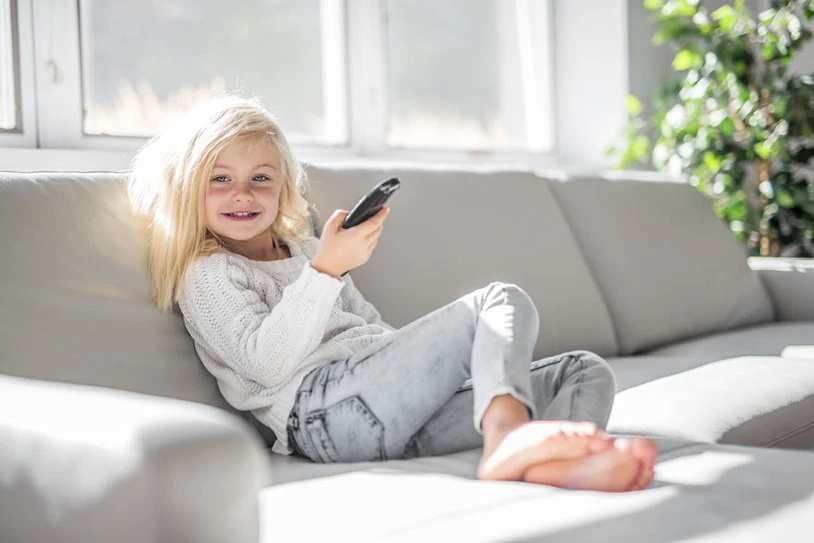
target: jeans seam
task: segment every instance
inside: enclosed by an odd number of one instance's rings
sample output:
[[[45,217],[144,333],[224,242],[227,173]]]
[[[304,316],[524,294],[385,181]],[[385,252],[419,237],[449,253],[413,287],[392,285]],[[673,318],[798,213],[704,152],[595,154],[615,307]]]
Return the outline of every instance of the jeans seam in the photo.
[[[571,405],[569,411],[569,420],[575,420],[576,406],[578,402],[584,377],[585,371],[584,372],[585,364],[584,359],[582,355],[578,355],[575,357],[579,362],[579,372],[577,382],[575,385],[575,391],[573,395]]]
[[[569,358],[576,358],[572,355],[558,355],[549,361],[543,364],[536,364],[532,363],[530,367],[530,371],[545,368],[559,364],[563,362]]]
[[[326,424],[327,412],[322,411],[319,415],[313,415],[308,418],[312,423],[316,420],[320,420],[321,427],[321,431],[317,432],[320,446],[315,452],[322,462],[329,463],[339,462],[339,459],[336,454],[336,448],[328,433]],[[308,432],[309,438],[314,442],[314,432],[312,427]]]

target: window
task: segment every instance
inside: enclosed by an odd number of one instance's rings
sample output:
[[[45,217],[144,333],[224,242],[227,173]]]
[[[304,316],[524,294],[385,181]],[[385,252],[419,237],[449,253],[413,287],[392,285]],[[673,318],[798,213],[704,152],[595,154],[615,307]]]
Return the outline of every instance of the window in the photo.
[[[607,164],[602,152],[616,137],[625,117],[622,105],[628,89],[626,22],[628,1],[602,0],[602,9],[587,9],[588,1],[516,0],[246,0],[231,3],[207,0],[0,0],[0,148],[22,148],[108,150],[107,156],[130,154],[183,110],[202,97],[227,91],[259,97],[276,114],[302,160],[368,156],[407,160],[496,162],[546,166],[562,163]]]
[[[16,31],[15,3],[11,0],[0,0],[0,130],[7,131],[18,129],[20,124],[18,110],[18,83],[16,45]]]
[[[398,148],[450,148],[481,152],[503,151],[547,152],[551,150],[547,26],[546,2],[512,0],[447,0],[440,2],[388,0],[386,53],[388,64],[386,87],[390,93],[386,136],[388,146]]]
[[[149,136],[161,131],[166,123],[201,99],[229,91],[239,91],[259,97],[278,115],[292,142],[325,145],[339,145],[348,143],[344,47],[341,2],[313,0],[243,0],[233,3],[211,0],[186,1],[182,0],[80,0],[81,59],[84,111],[83,132],[92,135]]]

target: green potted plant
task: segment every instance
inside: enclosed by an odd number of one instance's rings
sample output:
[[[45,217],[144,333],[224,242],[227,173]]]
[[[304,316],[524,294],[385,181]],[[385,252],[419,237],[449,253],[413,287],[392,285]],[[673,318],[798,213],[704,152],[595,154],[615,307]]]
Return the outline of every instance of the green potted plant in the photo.
[[[645,0],[644,7],[652,13],[656,31],[653,42],[671,44],[677,51],[671,67],[678,73],[667,81],[654,98],[651,114],[645,115],[641,101],[632,95],[628,99],[629,122],[623,132],[622,144],[609,151],[618,157],[618,166],[628,168],[638,164],[653,165],[657,170],[688,177],[689,182],[710,197],[717,212],[728,223],[736,237],[746,243],[752,255],[810,257],[814,254],[814,77],[793,73],[789,68],[791,59],[812,36],[811,23],[814,12],[814,0],[777,0],[756,16],[739,0],[709,13],[699,0]]]

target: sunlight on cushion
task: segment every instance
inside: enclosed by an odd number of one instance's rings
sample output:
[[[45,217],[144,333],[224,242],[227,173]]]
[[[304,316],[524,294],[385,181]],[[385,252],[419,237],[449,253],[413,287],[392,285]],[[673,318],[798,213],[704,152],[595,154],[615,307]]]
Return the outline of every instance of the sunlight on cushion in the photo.
[[[780,355],[784,358],[813,359],[814,359],[814,345],[791,345],[784,348]]]
[[[706,451],[700,455],[685,456],[661,462],[656,466],[656,479],[663,483],[679,483],[683,485],[711,485],[719,481],[726,473],[734,468],[746,465],[755,460],[747,454],[724,451]],[[699,456],[704,459],[699,462]]]
[[[376,470],[368,470],[267,488],[259,494],[261,514],[261,542],[292,541],[303,537],[315,541],[329,541],[339,533],[352,533],[354,541],[503,541],[538,540],[548,534],[566,533],[585,525],[588,510],[592,522],[607,521],[621,515],[634,515],[675,499],[680,489],[668,486],[624,494],[567,490],[515,482],[486,482],[439,474],[402,474]],[[308,504],[308,507],[290,508],[291,503]],[[285,517],[274,513],[287,510]]]

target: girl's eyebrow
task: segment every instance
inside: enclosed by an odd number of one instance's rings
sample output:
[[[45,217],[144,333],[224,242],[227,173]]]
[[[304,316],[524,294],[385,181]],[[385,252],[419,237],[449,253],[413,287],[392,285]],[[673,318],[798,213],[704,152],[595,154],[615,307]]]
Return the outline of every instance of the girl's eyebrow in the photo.
[[[265,167],[279,171],[278,167],[272,164],[268,163],[261,163],[263,164],[256,165],[253,169],[261,168]],[[213,167],[213,169],[231,170],[231,166],[216,163]]]

